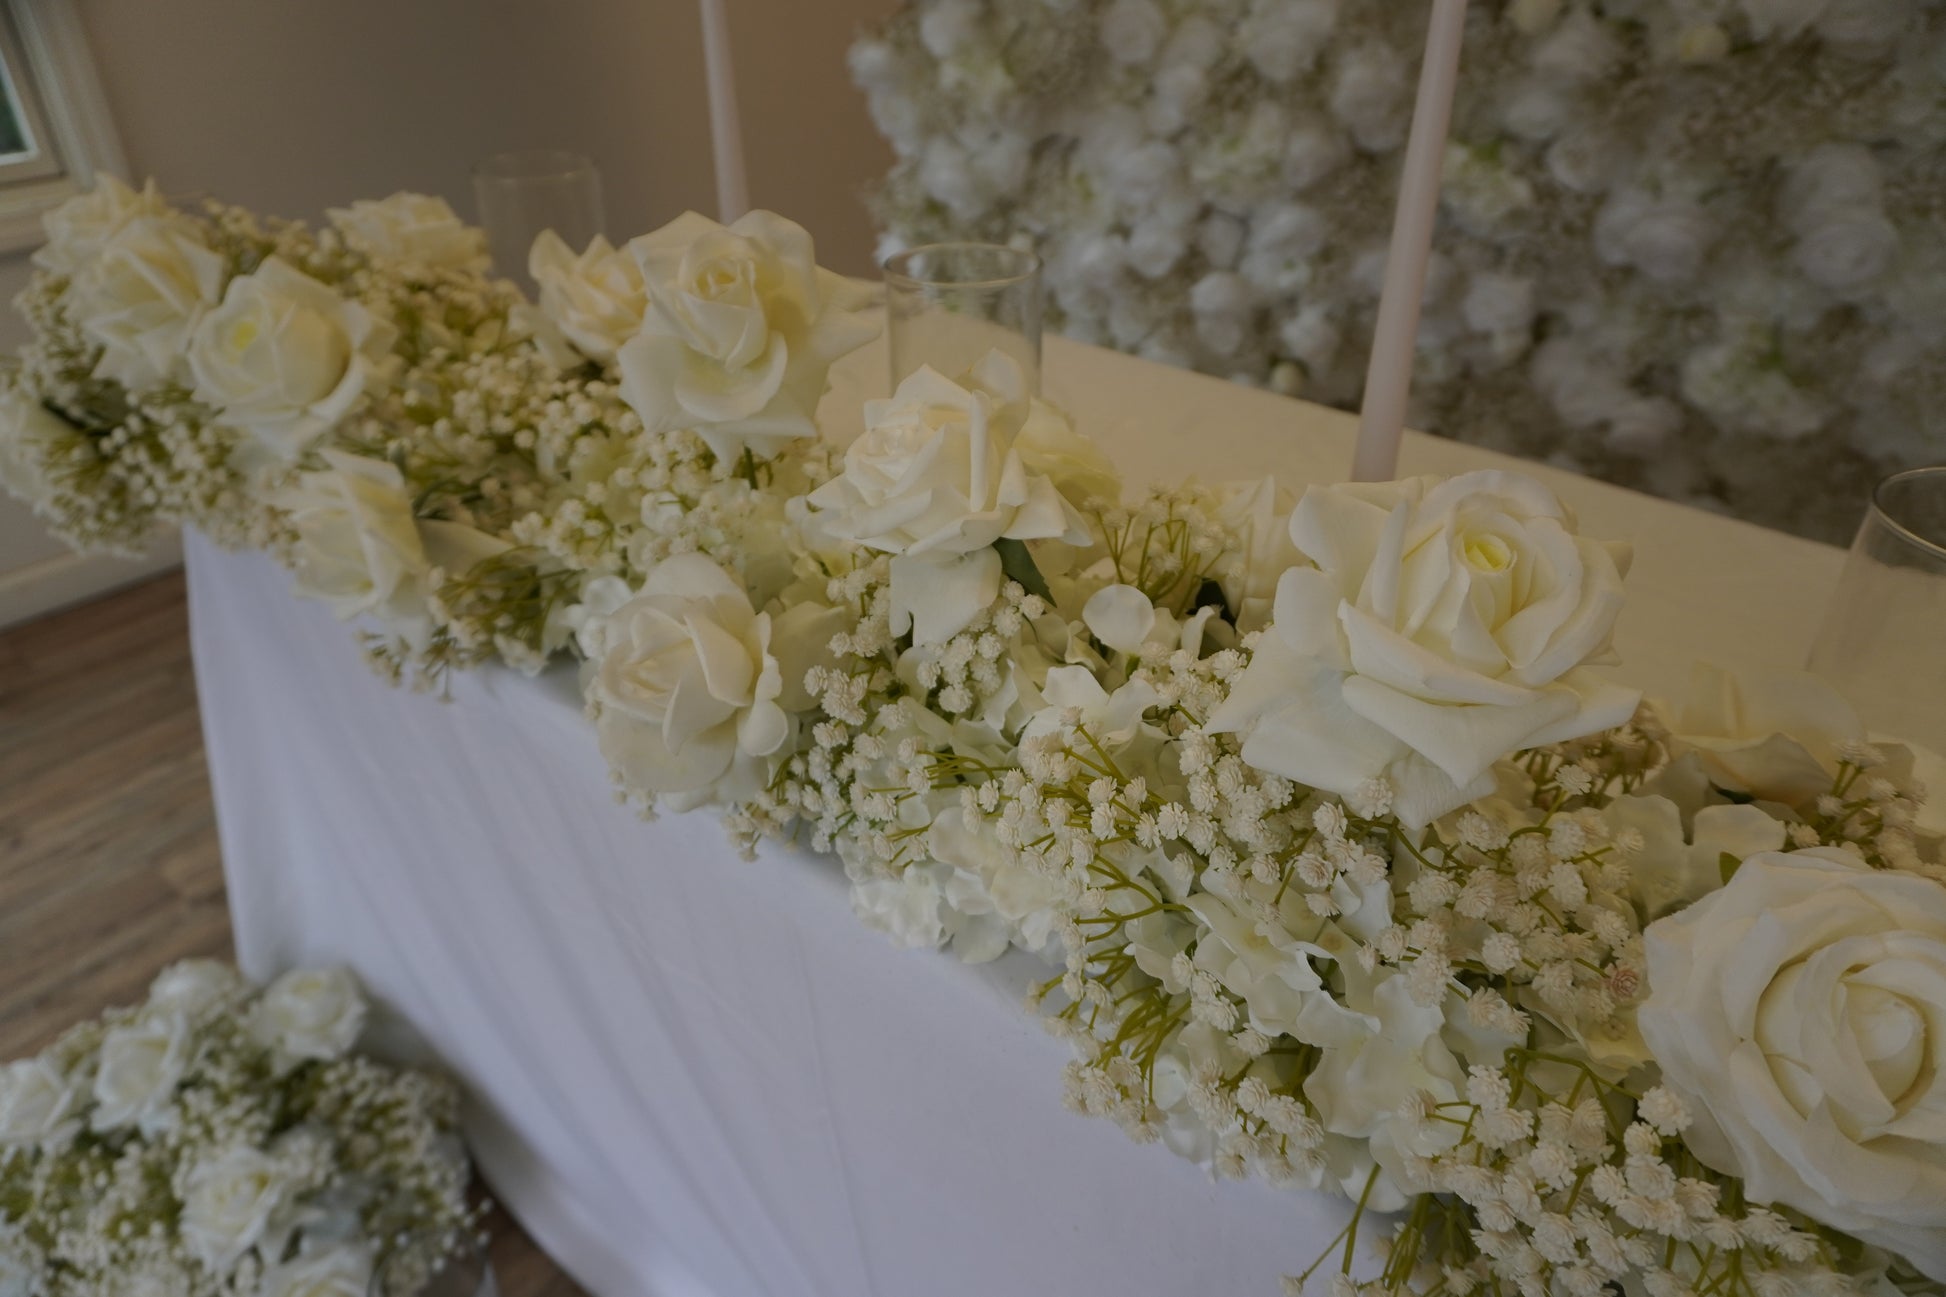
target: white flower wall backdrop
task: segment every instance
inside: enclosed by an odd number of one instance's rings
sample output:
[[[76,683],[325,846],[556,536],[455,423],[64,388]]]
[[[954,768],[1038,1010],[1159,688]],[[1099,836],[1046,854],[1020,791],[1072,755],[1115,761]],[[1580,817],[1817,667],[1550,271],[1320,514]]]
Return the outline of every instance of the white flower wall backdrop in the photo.
[[[1827,540],[1847,539],[1875,476],[1946,453],[1946,3],[1917,0],[1480,0],[1470,14],[1415,380],[1415,425]],[[1030,244],[1045,256],[1051,318],[1066,335],[1349,408],[1359,399],[1427,9],[1389,0],[912,0],[852,50],[852,68],[899,160],[878,197],[887,248],[964,236]]]

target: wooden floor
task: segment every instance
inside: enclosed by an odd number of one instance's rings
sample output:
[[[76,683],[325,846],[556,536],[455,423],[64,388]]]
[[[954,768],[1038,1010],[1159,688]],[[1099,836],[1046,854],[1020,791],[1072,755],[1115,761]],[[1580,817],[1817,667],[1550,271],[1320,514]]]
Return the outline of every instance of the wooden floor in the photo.
[[[139,1000],[156,971],[172,961],[194,955],[231,957],[231,936],[189,653],[184,585],[178,572],[0,633],[0,1061],[34,1052],[73,1022],[114,1004]],[[581,1292],[504,1215],[495,1212],[493,1257],[504,1297],[573,1297]]]

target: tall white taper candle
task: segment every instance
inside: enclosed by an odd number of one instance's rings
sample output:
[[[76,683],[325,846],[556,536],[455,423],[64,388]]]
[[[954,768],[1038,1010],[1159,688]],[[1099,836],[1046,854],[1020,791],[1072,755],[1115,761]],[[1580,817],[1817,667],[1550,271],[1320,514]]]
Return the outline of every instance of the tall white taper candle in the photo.
[[[749,209],[748,191],[734,81],[725,0],[700,0],[703,43],[719,220],[727,224],[737,219]]]
[[[1468,0],[1434,0],[1413,119],[1405,154],[1395,218],[1363,396],[1359,433],[1351,476],[1353,481],[1383,481],[1396,477],[1416,343],[1416,337],[1439,196],[1441,174],[1458,70]]]

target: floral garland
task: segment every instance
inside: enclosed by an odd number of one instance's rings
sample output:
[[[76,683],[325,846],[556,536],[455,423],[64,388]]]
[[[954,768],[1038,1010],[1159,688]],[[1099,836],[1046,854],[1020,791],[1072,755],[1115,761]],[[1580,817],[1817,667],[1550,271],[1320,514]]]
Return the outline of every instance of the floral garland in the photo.
[[[1472,5],[1413,386],[1415,426],[1842,544],[1856,524],[1856,503],[1884,472],[1946,458],[1934,412],[1946,398],[1946,342],[1938,328],[1946,244],[1936,169],[1943,125],[1936,70],[1946,41],[1946,6],[1935,0],[1499,0]],[[1053,319],[1067,335],[1350,408],[1358,401],[1425,24],[1425,7],[1386,0],[912,0],[852,49],[853,71],[898,159],[878,198],[888,249],[953,237],[1021,241],[1043,253]]]
[[[422,682],[492,658],[532,672],[558,651],[581,655],[588,712],[619,791],[644,811],[712,806],[742,843],[789,837],[842,858],[858,915],[896,940],[983,961],[1019,946],[1051,961],[1034,1006],[1075,1051],[1065,1099],[1217,1171],[1347,1194],[1360,1208],[1342,1248],[1307,1271],[1384,1293],[1596,1296],[1614,1283],[1658,1297],[1940,1290],[1946,1259],[1946,879],[1904,748],[1870,745],[1851,709],[1812,681],[1703,674],[1687,704],[1647,703],[1603,677],[1629,551],[1577,535],[1570,511],[1541,484],[1507,471],[1287,492],[1273,482],[1169,487],[1125,504],[1112,463],[997,357],[956,378],[921,369],[865,411],[847,445],[813,419],[830,361],[866,339],[854,286],[817,268],[804,231],[765,212],[725,228],[693,215],[620,248],[536,243],[537,306],[482,273],[478,237],[439,203],[406,195],[337,212],[319,233],[218,208],[193,217],[111,182],[55,214],[44,272],[22,301],[39,334],[5,385],[5,480],[81,542],[131,543],[154,521],[187,521],[230,543],[263,545],[364,633],[382,670]],[[1375,1272],[1354,1255],[1374,1212],[1399,1213]]]
[[[423,1073],[394,1070],[350,1053],[366,1018],[367,1005],[355,980],[343,970],[293,971],[257,991],[224,964],[191,959],[161,973],[141,1006],[115,1009],[71,1029],[42,1053],[0,1068],[0,1293],[13,1297],[365,1297],[381,1265],[391,1292],[419,1292],[478,1225],[467,1200],[470,1168],[458,1135],[458,1094],[448,1082]]]

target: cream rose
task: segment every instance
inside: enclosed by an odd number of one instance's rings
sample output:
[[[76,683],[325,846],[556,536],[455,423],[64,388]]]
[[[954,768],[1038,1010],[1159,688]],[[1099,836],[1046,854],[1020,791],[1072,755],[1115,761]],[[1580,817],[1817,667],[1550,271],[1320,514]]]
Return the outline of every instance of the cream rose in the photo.
[[[80,1124],[73,1119],[80,1094],[74,1081],[44,1055],[11,1062],[0,1069],[0,1145],[38,1144],[54,1138]]]
[[[130,221],[140,216],[159,216],[168,211],[152,179],[138,192],[111,175],[99,175],[93,188],[69,199],[43,215],[42,224],[47,243],[32,255],[34,264],[53,273],[71,275],[98,255],[104,245]]]
[[[203,244],[195,229],[164,216],[136,216],[125,223],[73,276],[67,307],[84,334],[103,349],[93,374],[137,390],[183,375],[186,350],[194,331],[223,290],[223,259]]]
[[[1000,539],[1062,539],[1080,545],[1089,538],[1083,520],[1048,477],[1027,470],[1015,442],[1030,409],[1019,369],[994,353],[960,384],[925,366],[905,379],[891,398],[866,403],[866,431],[846,449],[843,472],[806,497],[820,525],[833,536],[893,555],[892,586],[895,632],[911,627],[919,643],[939,643],[970,623],[1000,592],[1003,562],[991,546]]]
[[[192,1016],[209,1007],[238,995],[244,988],[244,982],[229,965],[210,959],[186,959],[166,968],[150,983],[149,1002],[150,1008],[177,1010]]]
[[[326,1061],[344,1056],[357,1041],[366,1020],[367,1004],[356,978],[343,967],[314,970],[292,970],[273,981],[252,1009],[247,1026],[251,1036],[286,1063],[308,1060]]]
[[[1291,517],[1291,534],[1298,551],[1317,565],[1287,570],[1279,582],[1273,625],[1259,638],[1250,664],[1209,722],[1216,732],[1245,732],[1245,761],[1317,788],[1347,796],[1373,776],[1391,781],[1400,820],[1415,827],[1493,790],[1493,763],[1520,748],[1562,741],[1619,725],[1632,715],[1639,695],[1601,681],[1583,667],[1608,660],[1627,553],[1575,535],[1571,513],[1545,486],[1523,475],[1488,469],[1455,477],[1308,489]]]
[[[51,489],[43,468],[54,449],[81,436],[78,429],[17,386],[0,387],[0,486],[30,505],[40,500]]]
[[[1690,908],[1651,925],[1644,935],[1650,995],[1638,1012],[1639,1026],[1670,1088],[1686,1099],[1695,1118],[1686,1143],[1707,1166],[1742,1178],[1749,1202],[1789,1206],[1813,1219],[1904,1255],[1933,1280],[1946,1280],[1946,887],[1921,876],[1871,869],[1844,852],[1818,848],[1747,858],[1727,885]]]
[[[816,266],[812,238],[800,227],[770,212],[756,211],[726,228],[692,212],[628,244],[648,294],[648,311],[639,333],[618,351],[623,397],[651,432],[693,428],[721,459],[735,459],[745,450],[767,459],[791,439],[816,435],[815,412],[831,362],[868,340],[875,330],[853,310],[861,295],[848,281]]]
[[[485,232],[464,224],[443,198],[402,191],[382,200],[361,200],[346,208],[330,209],[326,214],[351,245],[376,256],[431,267],[485,270],[489,263]]]
[[[538,285],[540,309],[582,354],[605,363],[615,360],[618,349],[640,330],[648,305],[640,267],[628,252],[616,249],[598,234],[583,253],[576,254],[550,229],[537,237],[529,256],[529,273]]]
[[[1694,669],[1689,695],[1669,718],[1671,756],[1676,762],[1660,781],[1673,787],[1698,778],[1712,786],[1761,800],[1803,807],[1833,788],[1842,747],[1866,741],[1866,730],[1851,705],[1819,678],[1803,672],[1732,672],[1701,662]]]
[[[790,711],[805,708],[804,672],[839,627],[833,609],[804,603],[777,616],[754,610],[743,587],[711,559],[691,553],[665,560],[650,573],[639,594],[609,616],[599,634],[605,650],[590,686],[599,707],[596,730],[603,753],[629,787],[658,794],[702,799],[740,763],[748,766],[783,749],[791,734]]]
[[[259,1297],[366,1297],[371,1285],[373,1266],[372,1255],[367,1247],[342,1245],[307,1253],[265,1268],[258,1286]]]
[[[252,274],[231,280],[220,306],[203,318],[188,349],[196,398],[217,410],[225,423],[247,433],[276,460],[291,461],[344,418],[362,398],[387,380],[395,331],[363,308],[273,256]]]
[[[238,1145],[197,1164],[188,1174],[181,1188],[182,1208],[178,1227],[185,1249],[216,1273],[225,1272],[263,1237],[271,1219],[287,1198],[287,1186],[277,1163],[255,1148]]]
[[[427,629],[427,578],[435,566],[455,576],[463,575],[478,562],[508,548],[507,543],[459,523],[415,519],[402,474],[389,462],[328,450],[321,453],[329,468],[301,475],[296,485],[275,499],[288,514],[299,541],[290,555],[298,593],[326,601],[341,620],[371,614],[411,640]]]
[[[190,1060],[192,1041],[187,1019],[179,1012],[165,1010],[107,1031],[100,1047],[93,1091],[96,1106],[90,1118],[93,1129],[106,1132],[133,1126],[151,1135],[171,1124],[171,1101]]]
[[[1057,407],[1034,397],[1014,439],[1014,448],[1028,474],[1047,478],[1067,500],[1083,504],[1094,498],[1119,506],[1122,494],[1121,478],[1112,461],[1094,440],[1080,433]]]

